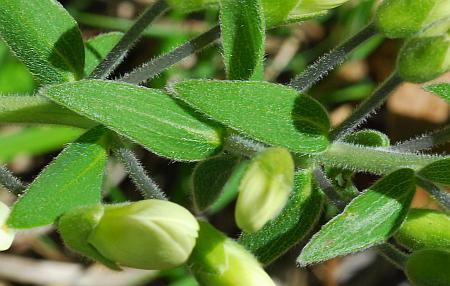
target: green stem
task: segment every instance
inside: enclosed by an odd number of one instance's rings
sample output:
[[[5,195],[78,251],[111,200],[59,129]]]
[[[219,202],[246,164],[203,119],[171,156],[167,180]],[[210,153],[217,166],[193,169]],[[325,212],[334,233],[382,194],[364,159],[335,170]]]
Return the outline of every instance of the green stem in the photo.
[[[329,199],[336,207],[339,211],[343,211],[345,209],[346,203],[347,202],[344,202],[339,194],[324,172],[321,167],[317,168],[313,170],[313,175],[316,182]]]
[[[342,123],[332,131],[331,136],[333,139],[338,140],[344,136],[350,133],[361,124],[385,102],[389,96],[391,92],[395,90],[404,80],[395,72],[367,99]]]
[[[2,166],[0,166],[0,185],[4,186],[4,187],[12,193],[16,195],[19,195],[23,193],[23,192],[26,188],[25,184],[24,184],[9,171],[6,167]]]
[[[404,270],[406,263],[408,259],[408,255],[407,255],[392,245],[388,243],[385,243],[377,247],[378,250],[382,255],[384,257],[390,262],[398,268],[402,270]]]
[[[124,147],[120,147],[116,149],[115,148],[114,152],[116,156],[122,163],[130,176],[130,177],[142,194],[146,199],[152,199],[167,200],[166,196],[161,190],[157,184],[153,179],[148,176],[145,170],[133,153],[133,152]]]
[[[224,146],[225,151],[237,155],[244,156],[248,158],[252,157],[257,153],[265,149],[267,146],[261,143],[237,134],[231,134],[226,136]]]
[[[444,144],[450,141],[450,126],[447,126],[442,129],[436,131],[429,134],[424,135],[415,139],[410,140],[403,142],[391,147],[392,150],[408,152],[413,152],[430,149],[437,146]]]
[[[71,126],[88,129],[98,124],[67,109],[52,102],[41,96],[0,96],[0,124],[11,123],[42,124],[54,124]]]
[[[154,5],[150,7],[137,19],[135,23],[125,34],[119,42],[105,58],[95,69],[88,78],[101,79],[107,78],[122,61],[126,55],[128,51],[133,45],[141,36],[143,32],[154,20],[166,10],[168,9],[168,5],[165,0],[158,0]]]
[[[443,157],[437,156],[396,152],[389,149],[364,147],[345,143],[338,142],[331,145],[326,152],[310,156],[310,161],[327,166],[335,167],[357,171],[368,172],[381,175],[390,173],[395,170],[401,168],[410,168],[414,170],[418,170],[431,163],[443,159]]]
[[[215,26],[215,27],[193,39],[178,47],[166,54],[156,58],[144,64],[140,67],[123,76],[119,81],[135,84],[139,84],[156,76],[166,69],[192,54],[203,49],[217,40],[220,36],[220,26]]]
[[[361,44],[373,36],[377,34],[377,28],[372,22],[355,35],[337,47],[327,54],[320,58],[302,73],[291,81],[290,86],[302,92],[307,90],[325,76],[333,69],[344,62],[352,51]]]
[[[418,185],[426,191],[444,207],[448,210],[450,210],[450,194],[447,192],[442,190],[437,186],[433,183],[426,179],[419,176],[417,176],[416,179]]]

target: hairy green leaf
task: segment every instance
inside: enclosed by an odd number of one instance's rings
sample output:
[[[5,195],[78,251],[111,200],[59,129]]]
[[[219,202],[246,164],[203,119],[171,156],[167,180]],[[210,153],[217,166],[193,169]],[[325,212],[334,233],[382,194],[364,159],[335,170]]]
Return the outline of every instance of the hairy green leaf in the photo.
[[[265,29],[263,12],[262,11],[261,0],[220,0],[221,7],[220,14],[222,37],[222,41],[225,63],[229,79],[243,79],[245,80],[257,77],[263,65],[264,55]]]
[[[254,233],[243,233],[239,240],[239,242],[255,255],[261,263],[267,264],[279,257],[304,238],[316,224],[321,214],[324,198],[322,194],[318,188],[312,184],[312,175],[310,170],[305,170],[296,173],[294,182],[295,186],[285,207],[282,211],[276,218],[269,222],[260,230]]]
[[[339,256],[363,250],[373,246],[381,244],[387,240],[398,228],[405,218],[415,191],[415,183],[414,172],[409,169],[400,169],[390,174],[377,182],[361,195],[353,200],[342,213],[337,216],[330,221],[317,233],[312,238],[304,248],[298,259],[299,265],[307,265],[324,261]]]
[[[76,80],[82,78],[83,74],[84,60],[84,48],[81,33],[75,21],[62,6],[56,0],[41,0],[37,1],[21,0],[0,0],[0,36],[17,56],[25,63],[38,81],[42,84],[50,84]]]
[[[133,140],[159,155],[178,160],[191,161],[200,160],[210,157],[216,153],[221,145],[221,138],[220,129],[198,115],[160,90],[145,88],[129,84],[110,81],[92,80],[75,82],[52,86],[42,91],[43,95],[68,108],[89,118],[105,125],[116,132]]]
[[[43,154],[60,149],[67,143],[72,141],[81,135],[82,131],[81,129],[66,127],[56,127],[31,127],[9,134],[0,135],[0,163],[6,163],[12,160],[19,155],[30,155],[30,156]]]
[[[239,162],[239,158],[225,155],[223,156],[216,157],[200,162],[193,171],[193,200],[198,211],[203,211],[209,208],[220,196],[228,180],[232,174],[234,169]]]
[[[85,60],[84,75],[87,76],[91,74],[94,70],[98,64],[99,64],[121,39],[124,33],[116,32],[112,32],[110,33],[101,34],[95,37],[88,40],[85,44]]]
[[[426,86],[424,89],[437,95],[444,99],[448,102],[450,103],[450,83],[438,83],[440,84],[435,84]]]
[[[99,203],[101,199],[101,192],[107,158],[107,151],[104,146],[107,139],[107,130],[101,127],[97,127],[89,131],[67,147],[48,167],[44,169],[41,173],[27,189],[25,194],[21,196],[12,209],[7,224],[13,228],[19,229],[23,229],[41,226],[53,223],[60,215],[73,208],[91,204]]]
[[[266,26],[270,27],[277,24],[283,23],[286,19],[291,11],[296,7],[299,0],[288,0],[280,1],[266,0],[262,0],[265,15],[266,19]]]
[[[388,136],[380,132],[375,130],[366,129],[351,134],[346,136],[343,140],[344,141],[351,144],[361,145],[371,147],[386,147],[390,146],[390,140]]]
[[[440,184],[447,186],[450,186],[450,157],[432,163],[426,166],[418,172],[418,175],[431,181]]]
[[[292,151],[301,153],[318,152],[325,150],[329,145],[328,134],[330,126],[328,115],[325,109],[317,101],[290,88],[275,84],[260,82],[225,81],[190,80],[175,84],[173,88],[176,96],[215,120],[252,138],[266,143],[288,148]]]

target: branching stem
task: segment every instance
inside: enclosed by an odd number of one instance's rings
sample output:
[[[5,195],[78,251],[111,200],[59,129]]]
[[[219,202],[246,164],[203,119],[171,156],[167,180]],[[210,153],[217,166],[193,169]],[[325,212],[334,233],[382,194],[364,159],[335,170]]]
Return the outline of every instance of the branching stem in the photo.
[[[430,149],[437,146],[444,144],[450,141],[450,126],[447,126],[442,129],[436,131],[429,134],[426,134],[417,138],[403,142],[391,147],[392,150],[407,152],[415,152]]]
[[[125,34],[119,42],[105,58],[95,69],[89,77],[92,79],[103,79],[107,78],[122,61],[133,44],[139,39],[146,28],[160,15],[169,7],[165,0],[158,0],[155,4],[147,9],[136,21]]]
[[[166,54],[149,61],[138,68],[120,78],[119,81],[135,84],[139,84],[153,78],[166,69],[192,54],[203,49],[217,40],[221,34],[219,26],[214,26],[213,28],[193,39],[178,47]]]
[[[385,102],[393,90],[394,91],[403,81],[403,80],[395,71],[374,93],[359,106],[357,108],[347,119],[332,131],[331,136],[334,140],[339,140],[344,136],[350,133],[355,129],[361,124]]]
[[[373,36],[377,34],[377,28],[372,22],[355,35],[334,49],[324,56],[320,58],[302,73],[291,81],[290,86],[302,92],[307,90],[319,81],[333,69],[344,62],[352,51],[361,44]]]
[[[450,193],[447,192],[442,190],[437,186],[433,183],[426,179],[419,176],[417,176],[416,179],[418,185],[426,191],[434,198],[444,207],[448,210],[450,210]]]
[[[318,184],[321,189],[335,206],[340,210],[338,211],[343,211],[346,205],[346,202],[344,202],[339,194],[324,172],[321,167],[317,168],[313,170],[313,175],[317,184]]]
[[[15,195],[19,195],[23,193],[23,192],[26,188],[25,184],[23,183],[10,172],[6,167],[2,166],[0,166],[0,185],[4,186],[5,188]]]

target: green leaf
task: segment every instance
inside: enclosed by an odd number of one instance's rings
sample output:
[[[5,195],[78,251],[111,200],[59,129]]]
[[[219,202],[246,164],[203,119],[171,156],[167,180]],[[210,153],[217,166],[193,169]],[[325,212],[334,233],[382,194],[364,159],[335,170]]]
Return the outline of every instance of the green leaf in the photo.
[[[124,33],[115,32],[108,33],[102,34],[88,40],[85,44],[85,60],[84,75],[87,76],[91,74],[94,70],[97,65],[99,64],[121,39]]]
[[[418,173],[418,175],[433,182],[444,185],[445,186],[450,186],[450,157],[432,163],[428,165],[421,169]]]
[[[42,84],[50,84],[76,80],[82,78],[83,74],[84,58],[84,48],[81,33],[75,21],[57,1],[53,0],[41,0],[37,1],[21,0],[0,0],[0,36],[17,56],[24,62],[36,78]]]
[[[299,0],[288,0],[280,1],[266,0],[262,0],[266,22],[267,26],[270,27],[284,22],[288,16],[291,11],[297,6]]]
[[[27,155],[31,156],[43,154],[61,149],[65,144],[71,142],[82,134],[83,130],[69,127],[30,127],[11,134],[0,135],[0,163],[6,163],[12,160],[19,155]]]
[[[426,86],[424,89],[427,91],[434,93],[439,96],[446,100],[449,104],[450,102],[450,83],[438,83],[440,84],[435,84]]]
[[[242,79],[246,80],[258,76],[258,71],[263,67],[264,54],[265,32],[264,16],[262,10],[261,0],[220,0],[221,7],[220,12],[220,17],[222,36],[222,42],[224,53],[224,58],[229,79]]]
[[[67,211],[80,206],[98,203],[101,199],[101,192],[107,157],[107,152],[104,145],[107,139],[107,132],[103,127],[98,127],[90,130],[76,141],[72,143],[46,168],[41,173],[28,188],[25,194],[21,196],[12,209],[7,223],[10,227],[18,229],[23,229],[41,226],[53,223],[58,217]]]
[[[174,85],[175,96],[221,123],[238,131],[252,138],[272,145],[285,147],[294,152],[304,153],[319,152],[324,150],[329,146],[328,133],[330,126],[328,115],[325,109],[317,101],[290,88],[275,84],[260,82],[222,81],[188,80]]]
[[[54,103],[46,98],[39,96],[0,96],[0,123],[52,124],[66,125],[84,128],[90,128],[96,125],[94,122],[68,109]]]
[[[239,240],[239,242],[255,255],[261,263],[267,264],[276,259],[302,240],[308,234],[318,221],[321,213],[324,200],[324,197],[318,188],[312,184],[312,176],[310,170],[304,170],[296,173],[294,182],[295,186],[286,206],[276,218],[269,222],[260,230],[254,233],[243,233]]]
[[[193,173],[193,196],[194,204],[197,210],[203,211],[209,208],[220,196],[228,180],[232,174],[234,169],[239,162],[239,158],[226,155],[222,156],[216,157],[198,163]]]
[[[190,161],[201,160],[213,156],[221,146],[221,130],[169,96],[160,90],[145,88],[129,84],[110,81],[92,80],[75,82],[52,86],[42,91],[43,95],[68,108],[89,118],[105,125],[109,128],[135,141],[159,155],[178,160]]]
[[[339,256],[363,250],[376,245],[382,244],[396,231],[403,221],[408,211],[410,204],[415,192],[415,183],[414,172],[409,169],[400,169],[390,174],[377,182],[365,192],[350,203],[342,213],[334,218],[325,225],[319,232],[315,234],[305,247],[297,260],[299,264],[303,266],[324,261]]]
[[[450,252],[444,250],[432,249],[427,249],[412,253],[406,264],[406,274],[409,280],[416,286],[446,286],[450,285],[450,274],[449,270],[450,260]]]
[[[346,136],[343,140],[344,141],[351,144],[361,145],[371,147],[386,147],[390,146],[390,140],[388,136],[383,133],[380,132],[375,130],[366,129],[351,134]]]

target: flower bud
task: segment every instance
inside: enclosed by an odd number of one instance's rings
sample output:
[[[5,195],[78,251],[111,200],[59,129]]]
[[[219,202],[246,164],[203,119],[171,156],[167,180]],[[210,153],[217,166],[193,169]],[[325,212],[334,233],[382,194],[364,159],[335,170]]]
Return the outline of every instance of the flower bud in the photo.
[[[408,278],[414,286],[446,286],[450,285],[450,274],[449,270],[450,262],[450,252],[442,250],[432,249],[427,249],[412,253],[406,264],[405,271]]]
[[[384,0],[378,8],[375,21],[380,31],[386,36],[390,38],[406,38],[411,36],[418,32],[425,27],[429,25],[433,22],[449,15],[450,15],[450,0]]]
[[[86,255],[99,260],[110,267],[110,263],[137,268],[157,270],[172,268],[185,263],[195,245],[199,226],[195,218],[189,211],[174,203],[160,200],[144,200],[137,202],[116,205],[96,206],[76,210],[65,215],[59,221],[61,235],[68,246]],[[76,242],[77,238],[81,242]]]
[[[0,251],[3,251],[9,249],[13,241],[14,237],[14,231],[8,228],[6,224],[6,221],[9,214],[9,209],[6,205],[1,202],[0,203]]]
[[[444,213],[435,210],[421,209],[411,209],[409,212],[407,217],[400,228],[395,235],[396,240],[402,245],[411,250],[418,250],[428,248],[441,248],[450,250],[450,216]]]
[[[397,65],[398,72],[402,78],[406,81],[417,83],[422,83],[434,79],[449,70],[450,66],[450,37],[447,33],[436,35],[435,31],[428,30],[416,37],[409,39],[404,45],[399,54]],[[447,25],[436,25],[442,27]]]
[[[226,236],[207,223],[199,221],[200,231],[198,241],[190,259],[190,264],[192,272],[196,278],[200,285],[211,286],[209,285],[220,286],[275,286],[269,275],[264,271],[255,257],[239,244]]]
[[[339,6],[350,0],[300,0],[300,1],[296,10],[301,12],[303,14],[311,14],[326,11],[334,8]]]
[[[239,185],[239,192],[236,206],[235,215],[236,222],[239,227],[246,232],[254,232],[262,228],[264,224],[278,215],[285,205],[293,187],[294,177],[294,163],[289,151],[283,148],[268,148],[256,156],[250,163]]]

